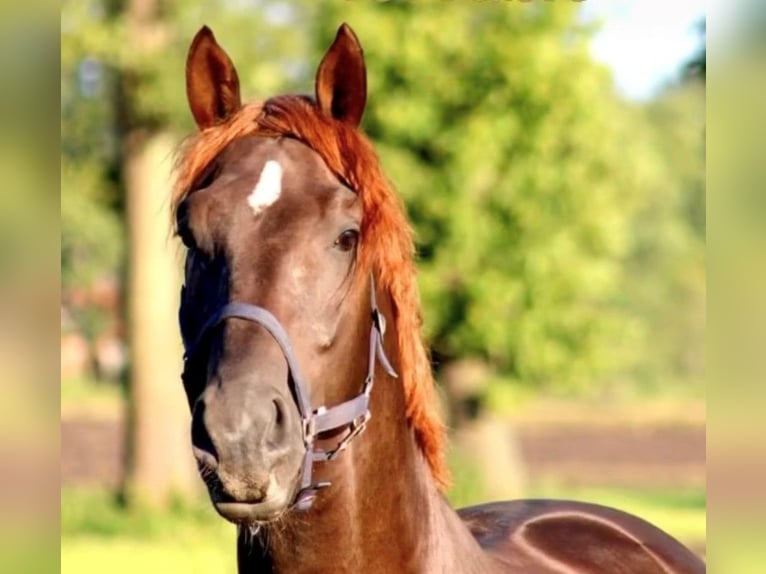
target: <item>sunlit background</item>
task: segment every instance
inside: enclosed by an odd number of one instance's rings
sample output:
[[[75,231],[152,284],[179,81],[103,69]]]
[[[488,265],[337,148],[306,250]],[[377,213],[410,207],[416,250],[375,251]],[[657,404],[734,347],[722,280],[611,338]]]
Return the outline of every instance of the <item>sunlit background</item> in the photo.
[[[416,231],[425,327],[452,432],[453,503],[459,506],[500,498],[545,497],[584,499],[628,510],[660,526],[703,555],[706,549],[705,413],[705,136],[706,22],[702,1],[467,2],[433,3],[376,2],[236,1],[90,0],[63,4],[61,70],[61,448],[62,572],[133,571],[234,572],[234,529],[215,515],[195,475],[188,436],[189,416],[179,377],[181,353],[176,317],[181,251],[169,234],[168,200],[173,150],[194,125],[185,103],[184,62],[190,40],[201,25],[208,24],[236,64],[246,99],[256,99],[287,91],[311,93],[315,68],[341,22],[349,22],[366,50],[369,100],[363,126],[375,143],[385,170],[403,197]]]

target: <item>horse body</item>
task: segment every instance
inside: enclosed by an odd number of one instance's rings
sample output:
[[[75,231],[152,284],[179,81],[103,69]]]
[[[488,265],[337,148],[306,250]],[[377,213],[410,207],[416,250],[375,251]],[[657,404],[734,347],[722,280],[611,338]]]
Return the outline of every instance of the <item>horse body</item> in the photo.
[[[655,574],[677,573],[692,574],[704,572],[704,566],[694,554],[663,531],[632,515],[610,508],[582,502],[559,500],[518,500],[485,504],[461,509],[458,513],[482,548],[498,560],[497,572],[540,574],[572,573]]]
[[[454,511],[445,499],[444,428],[440,420],[428,358],[419,336],[420,323],[411,234],[401,205],[382,174],[371,144],[357,131],[367,96],[363,54],[355,35],[344,24],[318,69],[315,98],[281,95],[259,104],[241,105],[236,69],[206,27],[194,38],[187,63],[187,91],[191,111],[200,129],[182,154],[173,202],[177,232],[188,248],[180,317],[186,352],[183,380],[192,415],[192,448],[216,511],[238,526],[237,554],[239,572],[282,572],[465,573],[694,574],[705,571],[704,564],[678,542],[642,520],[605,507],[565,501],[516,501],[490,504]]]

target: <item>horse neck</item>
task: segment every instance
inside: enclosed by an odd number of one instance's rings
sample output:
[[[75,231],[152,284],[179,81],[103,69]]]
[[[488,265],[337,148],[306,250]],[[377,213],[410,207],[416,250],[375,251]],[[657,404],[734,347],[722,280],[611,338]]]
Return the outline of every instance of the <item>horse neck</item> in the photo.
[[[483,555],[476,542],[438,490],[406,419],[404,393],[400,383],[378,367],[371,400],[372,417],[365,432],[337,460],[318,466],[317,471],[331,480],[332,485],[320,494],[311,510],[305,514],[291,514],[279,524],[270,527],[257,538],[258,549],[249,542],[240,548],[240,572],[392,572],[483,571]],[[395,334],[388,333],[386,339],[387,350],[395,345]],[[240,534],[240,543],[246,541],[248,534]]]

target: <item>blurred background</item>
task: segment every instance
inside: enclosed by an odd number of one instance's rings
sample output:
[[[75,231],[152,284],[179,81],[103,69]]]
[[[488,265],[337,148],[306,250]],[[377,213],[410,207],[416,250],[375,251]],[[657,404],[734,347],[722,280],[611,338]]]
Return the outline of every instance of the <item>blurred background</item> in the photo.
[[[180,380],[181,348],[176,319],[182,252],[170,234],[168,203],[174,149],[194,128],[185,100],[184,61],[190,40],[203,23],[210,26],[237,66],[245,100],[287,92],[313,93],[313,73],[341,21],[349,22],[366,50],[369,100],[362,127],[375,143],[385,170],[404,199],[416,232],[425,327],[452,434],[450,458],[455,480],[449,499],[457,506],[501,498],[536,497],[574,498],[615,506],[644,517],[704,554],[706,547],[705,412],[705,175],[706,23],[702,1],[587,1],[523,2],[310,2],[306,0],[90,0],[63,3],[61,22],[61,571],[217,571],[235,571],[234,528],[217,517],[196,477],[188,436],[189,414]]]

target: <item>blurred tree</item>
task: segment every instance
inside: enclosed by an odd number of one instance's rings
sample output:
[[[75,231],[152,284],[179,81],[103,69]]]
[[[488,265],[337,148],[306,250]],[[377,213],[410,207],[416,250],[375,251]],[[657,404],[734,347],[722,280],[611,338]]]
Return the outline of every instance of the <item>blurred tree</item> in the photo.
[[[162,99],[149,109],[142,98],[153,87],[152,74],[158,71],[146,62],[157,62],[168,44],[167,27],[161,18],[160,5],[156,0],[129,0],[113,15],[121,16],[126,45],[133,48],[117,72],[114,106],[119,143],[119,173],[125,196],[128,248],[126,295],[127,333],[130,352],[128,465],[124,491],[129,499],[157,505],[166,504],[170,495],[191,492],[197,483],[188,443],[189,413],[183,396],[172,382],[178,380],[181,350],[176,324],[177,295],[180,283],[177,265],[177,253],[168,242],[167,217],[163,212],[171,172],[170,165],[174,138],[168,133]]]
[[[61,109],[61,242],[62,302],[73,321],[76,332],[84,336],[90,348],[91,365],[95,365],[95,346],[97,337],[106,330],[116,330],[117,319],[113,314],[89,304],[88,292],[97,282],[106,278],[115,279],[119,276],[124,249],[123,227],[119,211],[117,187],[113,176],[116,140],[112,131],[113,115],[108,95],[114,76],[107,67],[81,50],[79,31],[88,25],[93,12],[87,10],[88,3],[76,4],[68,3],[62,14]]]
[[[647,353],[636,373],[637,378],[651,387],[675,382],[698,387],[705,375],[706,272],[705,238],[706,234],[705,131],[706,90],[705,83],[706,64],[705,26],[703,21],[699,26],[701,40],[699,50],[683,67],[680,81],[668,87],[654,100],[643,106],[644,124],[648,127],[654,150],[662,164],[662,180],[647,188],[643,203],[631,223],[632,246],[627,266],[627,294],[633,312],[644,320],[652,334],[652,353]]]
[[[639,317],[632,315],[624,303],[624,264],[630,248],[631,218],[639,209],[650,187],[661,181],[663,165],[651,148],[651,134],[642,128],[640,112],[617,99],[607,71],[593,61],[587,48],[591,32],[579,23],[576,4],[452,3],[447,11],[438,3],[391,2],[380,4],[356,3],[330,6],[319,14],[320,45],[325,45],[340,19],[348,20],[367,47],[370,99],[364,125],[377,144],[382,160],[405,199],[417,232],[427,332],[439,359],[478,356],[492,363],[505,377],[531,385],[578,390],[623,375],[635,367],[647,334]]]

